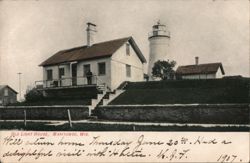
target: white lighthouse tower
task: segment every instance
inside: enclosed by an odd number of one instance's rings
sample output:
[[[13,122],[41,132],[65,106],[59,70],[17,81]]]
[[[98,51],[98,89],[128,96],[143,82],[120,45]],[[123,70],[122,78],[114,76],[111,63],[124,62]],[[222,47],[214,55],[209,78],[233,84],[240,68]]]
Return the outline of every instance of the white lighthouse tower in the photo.
[[[159,60],[167,60],[169,56],[168,55],[170,37],[170,33],[171,32],[167,31],[166,25],[161,24],[159,20],[156,25],[153,25],[152,30],[153,31],[149,33],[148,41],[149,39],[149,50],[150,50],[149,54],[148,71],[149,79],[152,80],[153,80],[152,75],[152,69],[154,65],[155,62]]]

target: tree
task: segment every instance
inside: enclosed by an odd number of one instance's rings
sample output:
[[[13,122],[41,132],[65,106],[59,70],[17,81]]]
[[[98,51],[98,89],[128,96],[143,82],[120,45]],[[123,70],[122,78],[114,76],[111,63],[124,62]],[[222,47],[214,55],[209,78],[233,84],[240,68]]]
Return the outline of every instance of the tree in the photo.
[[[172,61],[166,60],[168,61],[161,60],[163,61],[158,60],[158,61],[154,63],[154,65],[152,69],[152,76],[157,78],[161,78],[163,80],[173,79],[174,77],[175,71],[172,69],[175,67],[176,63],[176,61]]]

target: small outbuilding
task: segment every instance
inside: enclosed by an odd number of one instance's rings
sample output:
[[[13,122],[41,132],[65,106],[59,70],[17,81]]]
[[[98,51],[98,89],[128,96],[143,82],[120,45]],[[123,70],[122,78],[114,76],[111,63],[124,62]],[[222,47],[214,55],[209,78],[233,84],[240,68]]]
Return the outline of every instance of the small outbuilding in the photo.
[[[209,79],[222,78],[225,74],[224,69],[222,63],[218,62],[219,63],[213,63],[199,64],[198,61],[198,57],[196,57],[196,64],[192,65],[179,66],[176,71],[176,75],[177,79]]]
[[[13,89],[7,85],[0,85],[0,106],[3,105],[7,105],[12,103],[16,103],[17,101],[17,92]]]

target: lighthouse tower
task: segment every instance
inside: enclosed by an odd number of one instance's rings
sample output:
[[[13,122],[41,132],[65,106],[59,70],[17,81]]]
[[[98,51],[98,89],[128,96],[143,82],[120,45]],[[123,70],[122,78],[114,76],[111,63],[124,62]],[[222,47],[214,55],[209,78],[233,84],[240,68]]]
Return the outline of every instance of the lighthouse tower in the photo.
[[[170,37],[170,33],[171,32],[167,31],[166,25],[161,24],[159,20],[156,25],[153,25],[152,30],[153,31],[149,33],[148,41],[149,39],[149,54],[148,71],[149,79],[152,80],[153,80],[152,75],[152,69],[154,65],[155,62],[159,60],[165,60],[169,59],[168,53]]]

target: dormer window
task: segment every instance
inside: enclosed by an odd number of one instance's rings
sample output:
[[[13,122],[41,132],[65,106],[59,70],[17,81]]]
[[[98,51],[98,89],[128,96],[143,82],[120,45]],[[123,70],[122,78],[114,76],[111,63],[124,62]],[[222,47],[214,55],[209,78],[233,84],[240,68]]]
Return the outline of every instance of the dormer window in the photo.
[[[130,55],[130,44],[128,43],[126,43],[126,55]]]

